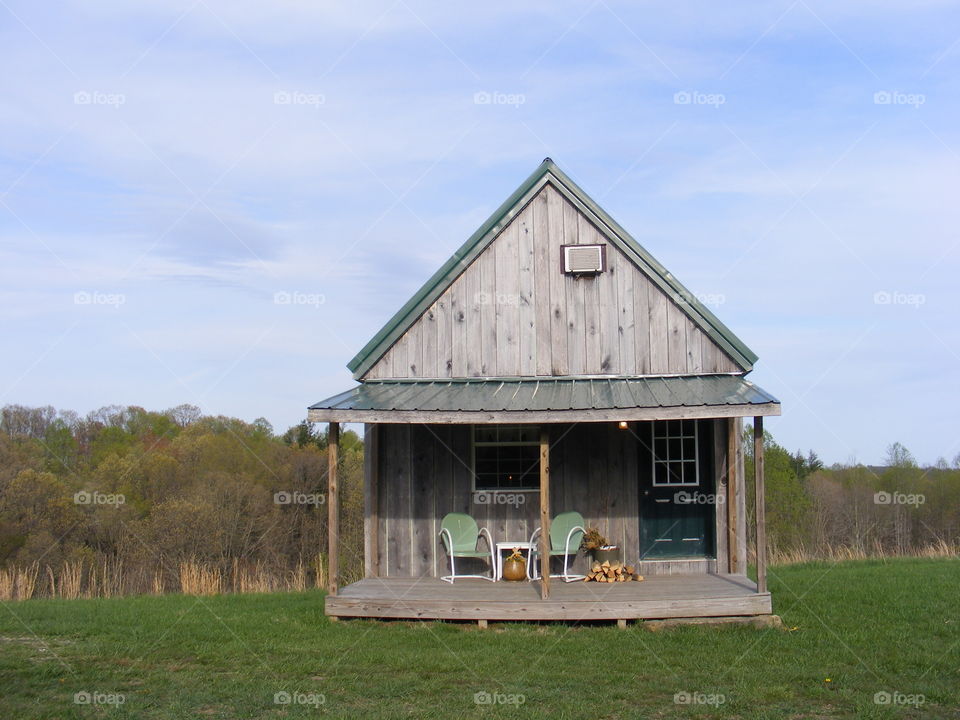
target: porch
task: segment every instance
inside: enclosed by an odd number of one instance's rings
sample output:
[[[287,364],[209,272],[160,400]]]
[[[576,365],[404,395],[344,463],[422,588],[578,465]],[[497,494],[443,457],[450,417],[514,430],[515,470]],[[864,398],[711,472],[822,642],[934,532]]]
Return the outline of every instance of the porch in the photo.
[[[492,582],[475,579],[464,579],[452,584],[431,577],[413,578],[380,577],[364,579],[339,589],[338,594],[327,596],[325,612],[328,616],[405,619],[481,621],[595,621],[743,616],[769,615],[772,611],[770,593],[758,591],[756,584],[744,575],[734,574],[653,575],[640,582],[606,583],[552,581],[548,598],[541,598],[540,582]]]
[[[738,376],[692,377],[493,381],[370,383],[312,406],[310,420],[330,422],[328,453],[329,583],[326,614],[335,617],[360,617],[486,620],[610,620],[769,616],[772,604],[766,590],[762,430],[763,416],[780,413],[776,400]],[[517,547],[539,527],[538,555],[543,582],[515,584],[461,579],[454,586],[441,581],[451,562],[439,540],[440,524],[450,512],[468,516],[487,531],[486,544]],[[338,584],[338,438],[340,421],[365,421],[365,540],[363,565],[366,579],[342,588]],[[578,513],[583,527],[599,527],[608,544],[619,547],[622,561],[638,569],[648,580],[618,584],[550,581],[551,521],[565,511]],[[757,585],[746,578],[747,524],[741,417],[754,415],[755,443]],[[584,556],[574,560],[573,572],[583,571]]]

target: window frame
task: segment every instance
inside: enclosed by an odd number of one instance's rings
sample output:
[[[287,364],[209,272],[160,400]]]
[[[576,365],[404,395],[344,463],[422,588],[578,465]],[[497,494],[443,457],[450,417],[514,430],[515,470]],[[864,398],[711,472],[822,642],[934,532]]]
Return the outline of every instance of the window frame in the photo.
[[[476,451],[478,446],[485,447],[503,447],[534,446],[538,447],[537,468],[537,476],[539,476],[539,467],[541,460],[539,456],[539,425],[511,424],[497,425],[497,427],[520,427],[532,429],[537,439],[530,441],[501,441],[491,442],[477,441],[477,428],[488,427],[487,425],[470,425],[471,455],[470,469],[472,488],[472,493],[484,492],[491,493],[534,493],[540,491],[539,482],[534,486],[514,488],[500,487],[490,487],[478,486],[478,477],[476,465]]]
[[[650,422],[650,429],[651,483],[653,487],[660,488],[700,487],[700,454],[699,429],[700,423],[694,419],[681,419],[677,420],[658,420]],[[657,477],[657,465],[666,465],[668,480],[670,475],[670,465],[679,462],[682,466],[682,478],[685,482],[658,482]],[[671,458],[670,453],[670,440],[679,440],[681,449],[680,458]],[[659,439],[666,442],[667,457],[662,459],[657,456],[656,443]],[[692,460],[685,456],[683,449],[683,440],[693,439],[693,449]],[[670,435],[669,422],[681,422],[680,435]],[[694,469],[694,482],[686,482],[687,472],[687,466],[692,462]],[[693,434],[684,434],[683,425],[686,421],[693,425]],[[662,423],[665,434],[657,436],[657,426]]]

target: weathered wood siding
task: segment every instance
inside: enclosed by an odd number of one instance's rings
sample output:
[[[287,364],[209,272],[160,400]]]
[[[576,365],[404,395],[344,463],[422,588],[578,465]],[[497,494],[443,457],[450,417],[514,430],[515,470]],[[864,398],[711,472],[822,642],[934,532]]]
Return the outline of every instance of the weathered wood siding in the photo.
[[[366,374],[363,379],[591,375],[616,374],[629,375],[737,372],[741,369],[686,315],[679,302],[665,294],[566,199],[548,183],[485,250]],[[561,244],[607,243],[607,271],[598,275],[575,277],[561,273]]]
[[[449,570],[448,559],[439,543],[440,520],[449,512],[466,512],[491,531],[495,541],[527,540],[539,523],[539,496],[536,491],[523,493],[525,500],[520,506],[475,502],[471,471],[471,427],[463,425],[413,425],[385,424],[377,426],[377,464],[366,469],[377,474],[376,497],[368,499],[368,507],[377,507],[377,517],[368,519],[368,528],[377,527],[376,542],[367,537],[368,574],[390,577],[437,577]],[[584,423],[571,425],[551,425],[551,514],[575,509],[623,549],[624,560],[635,564],[639,557],[639,475],[637,443],[647,436],[639,427],[636,433],[619,430],[614,423]],[[648,574],[714,571],[716,562],[665,561],[643,565]],[[710,421],[721,438],[714,443],[712,468],[717,488],[721,488],[726,420]],[[576,566],[582,570],[584,561],[581,555]],[[371,550],[377,553],[375,562],[370,556]],[[486,563],[476,567],[482,572]]]

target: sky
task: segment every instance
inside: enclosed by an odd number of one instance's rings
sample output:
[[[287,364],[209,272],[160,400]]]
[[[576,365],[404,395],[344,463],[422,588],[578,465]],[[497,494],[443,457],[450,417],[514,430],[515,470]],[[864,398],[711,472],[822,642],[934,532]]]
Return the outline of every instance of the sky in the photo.
[[[279,432],[303,419],[308,405],[354,385],[345,363],[548,155],[761,356],[749,378],[781,400],[783,413],[765,426],[788,449],[815,449],[827,462],[881,463],[889,444],[899,440],[924,464],[960,453],[955,401],[960,395],[960,289],[960,163],[960,7],[932,0],[641,3],[612,1],[487,3],[160,0],[44,3],[0,0],[0,404],[50,405],[83,413],[112,403],[158,410],[189,402],[212,414],[268,419]]]

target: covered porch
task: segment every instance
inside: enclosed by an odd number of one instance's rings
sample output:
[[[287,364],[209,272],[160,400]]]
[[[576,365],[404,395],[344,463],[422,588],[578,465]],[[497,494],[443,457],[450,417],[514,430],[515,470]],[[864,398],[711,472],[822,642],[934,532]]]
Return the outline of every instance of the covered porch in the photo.
[[[739,376],[709,376],[544,380],[405,381],[368,383],[310,407],[310,420],[329,422],[329,582],[327,616],[468,620],[613,620],[758,616],[772,613],[766,583],[762,429],[763,416],[780,414],[778,401]],[[709,536],[694,555],[652,560],[641,508],[675,502],[652,493],[654,469],[652,423],[690,423],[700,490],[723,498],[709,507]],[[495,543],[526,539],[534,527],[542,528],[538,547],[541,581],[515,582],[457,579],[454,585],[440,580],[446,560],[438,535],[440,519],[450,512],[468,513],[493,530]],[[550,523],[557,512],[580,511],[588,524],[603,524],[623,550],[624,561],[637,567],[646,580],[612,584],[550,579]],[[366,423],[364,580],[339,588],[337,470],[339,422]],[[525,478],[524,502],[513,507],[479,502],[478,497],[488,495],[470,461],[483,426],[527,426],[534,471]],[[758,433],[755,454],[757,584],[746,578],[747,528],[741,435],[744,416],[752,416]],[[668,495],[690,488],[667,485]],[[687,517],[688,503],[675,512]]]

